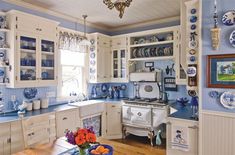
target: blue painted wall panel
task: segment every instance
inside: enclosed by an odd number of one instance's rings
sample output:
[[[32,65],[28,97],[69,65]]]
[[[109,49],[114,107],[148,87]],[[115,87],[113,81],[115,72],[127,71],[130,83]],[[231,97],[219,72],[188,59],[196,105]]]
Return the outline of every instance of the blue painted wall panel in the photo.
[[[203,109],[208,110],[227,112],[234,112],[235,114],[235,110],[230,110],[226,109],[220,104],[219,99],[215,100],[210,98],[209,97],[208,93],[212,90],[216,90],[222,93],[222,92],[227,91],[235,91],[234,89],[219,89],[207,88],[206,85],[206,70],[207,66],[206,61],[206,56],[208,55],[221,54],[228,54],[235,53],[235,48],[230,45],[229,42],[229,38],[230,34],[235,28],[234,26],[226,26],[222,24],[221,19],[224,13],[228,11],[229,10],[234,10],[235,8],[235,1],[233,0],[217,0],[218,5],[219,25],[220,29],[221,27],[221,38],[220,47],[218,51],[214,51],[211,46],[210,30],[213,26],[213,8],[214,0],[202,0],[202,53],[202,57],[203,55],[202,62],[202,69],[203,73],[202,78],[202,91],[203,89],[202,96],[202,101],[203,99],[202,107]]]

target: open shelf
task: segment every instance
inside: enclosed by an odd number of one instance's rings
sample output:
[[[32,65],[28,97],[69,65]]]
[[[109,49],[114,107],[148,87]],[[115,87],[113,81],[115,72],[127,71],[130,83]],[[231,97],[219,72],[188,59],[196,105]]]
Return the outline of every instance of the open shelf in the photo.
[[[41,54],[46,55],[54,55],[54,53],[52,52],[41,51]]]
[[[174,43],[174,41],[172,40],[168,41],[163,41],[148,43],[138,44],[130,45],[131,49],[133,47],[143,47],[147,46],[160,45]]]
[[[8,29],[0,28],[0,32],[10,32],[10,29]]]
[[[36,50],[25,49],[21,49],[19,50],[23,53],[31,53],[35,54],[36,52]]]
[[[160,56],[158,57],[148,57],[138,58],[134,58],[128,59],[131,61],[147,61],[162,60],[170,60],[176,58],[173,56]]]

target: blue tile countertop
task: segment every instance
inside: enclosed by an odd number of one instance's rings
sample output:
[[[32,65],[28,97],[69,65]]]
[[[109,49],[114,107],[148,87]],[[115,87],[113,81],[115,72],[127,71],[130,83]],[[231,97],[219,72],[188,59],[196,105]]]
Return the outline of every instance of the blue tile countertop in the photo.
[[[177,111],[172,113],[167,117],[169,117],[181,119],[191,120],[194,121],[199,121],[193,118],[192,117],[193,112],[192,114],[192,112],[191,105],[187,104],[189,105],[184,106],[179,103],[176,102],[170,103],[169,106]]]
[[[69,105],[67,103],[63,103],[65,104],[52,105],[45,109],[34,110],[32,111],[28,111],[25,113],[23,118],[25,118],[35,116],[52,112],[67,110],[75,108],[79,108],[78,107]],[[0,123],[9,122],[13,121],[20,120],[17,113],[15,112],[11,112],[13,113],[0,114]],[[102,102],[111,103],[120,103],[121,99],[96,99],[91,101],[96,101],[102,103]],[[82,107],[82,104],[81,105]]]

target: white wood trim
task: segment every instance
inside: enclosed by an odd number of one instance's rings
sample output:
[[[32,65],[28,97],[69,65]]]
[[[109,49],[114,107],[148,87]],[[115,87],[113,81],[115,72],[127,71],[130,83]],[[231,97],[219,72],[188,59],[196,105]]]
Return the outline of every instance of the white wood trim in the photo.
[[[151,26],[152,25],[166,23],[180,20],[180,16],[175,16],[173,17],[165,18],[161,19],[157,19],[141,22],[115,27],[106,26],[92,23],[91,22],[87,22],[87,26],[91,27],[96,28],[110,32],[114,31],[118,31],[130,29],[134,28]],[[73,17],[69,15],[64,14],[56,11],[54,11],[37,6],[27,3],[21,0],[2,0],[5,2],[17,5],[31,10],[38,11],[44,13],[61,18],[72,22],[76,22],[80,24],[83,24],[83,19]]]
[[[224,117],[235,118],[235,113],[222,112],[209,110],[201,110],[201,114],[204,114],[211,115]]]

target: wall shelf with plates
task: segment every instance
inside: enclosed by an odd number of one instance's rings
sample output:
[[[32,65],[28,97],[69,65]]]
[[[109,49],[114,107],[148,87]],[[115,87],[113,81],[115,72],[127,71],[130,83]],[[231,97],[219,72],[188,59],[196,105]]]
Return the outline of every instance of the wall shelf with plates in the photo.
[[[130,39],[129,51],[129,60],[132,61],[146,61],[151,60],[149,61],[160,60],[175,59],[177,52],[178,54],[179,48],[179,27],[175,26],[174,27],[170,27],[166,28],[152,30],[134,33],[133,33],[129,35]]]

